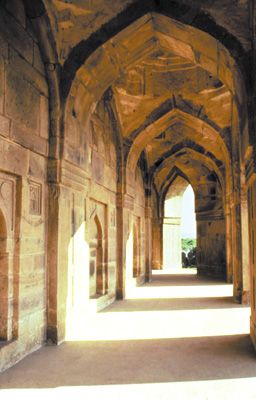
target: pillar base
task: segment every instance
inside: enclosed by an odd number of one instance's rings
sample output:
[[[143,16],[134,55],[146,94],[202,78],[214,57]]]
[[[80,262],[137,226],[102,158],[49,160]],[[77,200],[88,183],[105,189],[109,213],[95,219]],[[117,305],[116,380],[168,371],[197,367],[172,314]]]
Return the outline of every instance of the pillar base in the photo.
[[[242,299],[241,303],[244,305],[250,305],[250,292],[248,289],[247,291],[243,291],[242,295]]]
[[[58,345],[64,342],[64,336],[60,337],[58,330],[59,329],[55,326],[48,326],[47,329],[47,344],[52,345]]]
[[[213,265],[214,266],[204,265],[198,265],[197,267],[197,271],[198,275],[203,276],[211,277],[225,280],[225,272],[224,267],[221,266],[221,267]]]
[[[233,296],[234,302],[238,304],[242,304],[242,290],[240,288],[236,288],[234,285],[233,290]]]
[[[250,318],[250,336],[255,350],[256,352],[256,325],[252,318],[252,315]]]

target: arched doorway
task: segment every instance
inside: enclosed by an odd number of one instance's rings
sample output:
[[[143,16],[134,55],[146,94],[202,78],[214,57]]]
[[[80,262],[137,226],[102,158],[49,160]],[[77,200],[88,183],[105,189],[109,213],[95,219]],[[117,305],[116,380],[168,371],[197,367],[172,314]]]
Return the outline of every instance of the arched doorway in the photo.
[[[91,226],[90,254],[90,298],[101,296],[105,294],[104,271],[104,266],[103,243],[103,234],[101,224],[97,215],[93,219]]]
[[[193,189],[187,180],[180,176],[178,176],[170,186],[165,196],[164,205],[163,232],[163,269],[167,270],[169,269],[185,267],[191,266],[195,267],[196,263],[191,261],[195,258],[196,244],[196,230],[195,207],[195,202]]]

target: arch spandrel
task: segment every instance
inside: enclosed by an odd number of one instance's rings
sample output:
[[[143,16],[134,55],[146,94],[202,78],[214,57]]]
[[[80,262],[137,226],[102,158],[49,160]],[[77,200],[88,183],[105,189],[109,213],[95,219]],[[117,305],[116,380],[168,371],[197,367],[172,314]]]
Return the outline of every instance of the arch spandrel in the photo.
[[[142,150],[155,138],[163,131],[176,123],[181,124],[184,128],[188,127],[193,128],[189,131],[190,135],[190,139],[201,145],[205,146],[205,151],[213,151],[216,158],[222,160],[225,165],[230,169],[230,156],[227,148],[224,142],[216,130],[215,130],[203,121],[179,110],[173,109],[168,114],[163,116],[160,120],[155,122],[144,130],[134,141],[132,145],[128,156],[127,163],[128,168],[132,170],[137,163],[137,162]]]
[[[222,172],[213,161],[204,155],[190,148],[184,148],[187,157],[188,157],[192,160],[196,160],[199,166],[209,169],[208,170],[210,174],[210,171],[214,171],[219,180],[221,186],[224,192],[230,193],[231,187],[231,182],[229,176],[223,176]],[[165,158],[153,171],[153,168],[151,172],[153,179],[161,172],[162,168],[167,168],[167,170],[171,170],[174,162],[176,167],[178,161],[177,156],[179,152],[178,151],[170,156]],[[198,177],[203,174],[199,168],[194,170],[194,173],[191,177],[191,174],[188,175],[190,183],[194,189],[198,181]],[[183,168],[180,166],[182,170]],[[186,173],[188,174],[188,170]],[[193,175],[195,176],[193,179]]]

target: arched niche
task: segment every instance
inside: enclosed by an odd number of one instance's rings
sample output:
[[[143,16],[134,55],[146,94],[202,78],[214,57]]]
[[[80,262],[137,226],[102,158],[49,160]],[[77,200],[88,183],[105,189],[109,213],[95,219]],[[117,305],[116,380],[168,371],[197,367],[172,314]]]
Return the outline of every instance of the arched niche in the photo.
[[[101,296],[105,294],[107,290],[107,278],[105,269],[104,256],[104,241],[102,225],[98,216],[96,214],[91,222],[90,227],[91,232],[90,233],[90,298]]]

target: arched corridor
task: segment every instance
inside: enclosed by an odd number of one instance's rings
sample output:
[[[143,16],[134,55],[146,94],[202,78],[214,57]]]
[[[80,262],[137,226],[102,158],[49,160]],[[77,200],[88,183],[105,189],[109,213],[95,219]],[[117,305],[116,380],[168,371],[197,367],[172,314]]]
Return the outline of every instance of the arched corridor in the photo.
[[[96,341],[127,341],[127,350],[135,340],[153,341],[159,349],[158,369],[168,364],[166,379],[175,382],[175,374],[180,375],[187,357],[179,359],[172,344],[175,340],[179,349],[194,342],[204,366],[203,342],[218,343],[233,354],[237,345],[242,358],[244,343],[246,356],[254,358],[248,339],[256,346],[256,271],[255,250],[256,202],[255,101],[256,97],[255,20],[256,10],[253,0],[210,2],[198,0],[116,0],[110,3],[106,0],[91,1],[69,0],[1,0],[0,5],[0,371],[4,371],[47,344],[51,344],[53,354],[58,351],[53,346],[72,340],[82,340],[96,362],[101,356],[93,346]],[[192,249],[193,257],[193,271],[182,267],[182,197],[189,186],[194,194],[194,219],[196,247]],[[177,364],[168,363],[167,354],[161,350],[161,340],[167,340]],[[254,368],[245,367],[242,378],[253,377]],[[193,370],[184,377],[203,379],[207,374],[195,375]],[[219,378],[213,363],[210,378]],[[150,368],[154,358],[148,360],[149,376],[153,376]],[[189,361],[198,360],[195,351]],[[141,358],[147,365],[147,354]],[[48,354],[48,347],[39,354]],[[217,349],[214,361],[219,362]],[[101,380],[111,380],[108,374]],[[142,375],[147,373],[141,364]],[[69,349],[68,343],[61,348]]]

